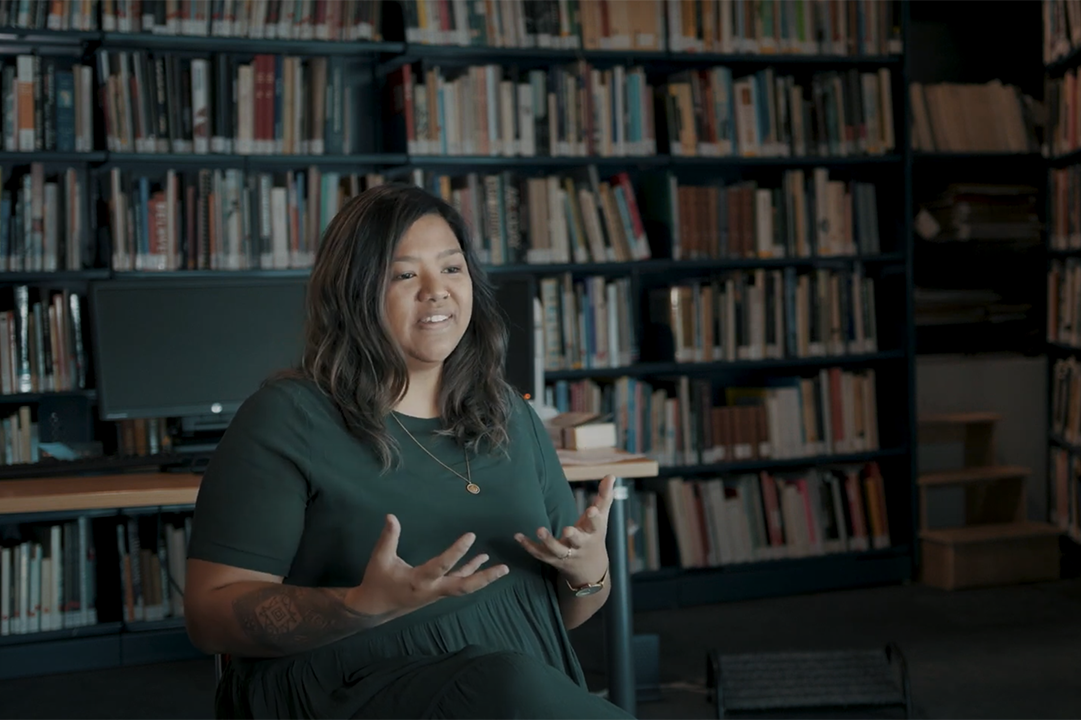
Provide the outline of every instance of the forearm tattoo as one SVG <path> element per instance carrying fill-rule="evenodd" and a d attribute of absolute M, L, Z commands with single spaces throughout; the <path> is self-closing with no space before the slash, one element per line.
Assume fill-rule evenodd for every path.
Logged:
<path fill-rule="evenodd" d="M 300 652 L 320 646 L 387 621 L 391 615 L 368 615 L 354 611 L 345 604 L 345 589 L 331 588 L 309 588 L 282 584 L 260 588 L 244 594 L 233 601 L 234 614 L 245 635 L 258 646 L 281 654 Z"/>

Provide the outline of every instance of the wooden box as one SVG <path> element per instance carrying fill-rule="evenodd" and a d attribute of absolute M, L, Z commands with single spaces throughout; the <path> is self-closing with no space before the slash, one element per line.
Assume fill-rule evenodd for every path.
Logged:
<path fill-rule="evenodd" d="M 1060 576 L 1059 530 L 1045 523 L 1009 523 L 923 531 L 922 535 L 920 581 L 931 586 L 947 590 L 1055 580 Z"/>

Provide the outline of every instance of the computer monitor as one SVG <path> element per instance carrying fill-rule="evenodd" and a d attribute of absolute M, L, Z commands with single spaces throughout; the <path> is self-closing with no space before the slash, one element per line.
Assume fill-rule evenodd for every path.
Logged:
<path fill-rule="evenodd" d="M 162 277 L 105 281 L 92 284 L 89 303 L 94 330 L 94 353 L 100 417 L 105 420 L 151 417 L 182 417 L 221 418 L 225 423 L 270 373 L 296 365 L 302 353 L 306 277 Z"/>
<path fill-rule="evenodd" d="M 231 277 L 225 274 L 215 277 L 164 277 L 102 281 L 91 285 L 89 305 L 94 331 L 94 361 L 97 383 L 99 416 L 105 420 L 153 417 L 195 418 L 205 429 L 224 428 L 246 398 L 253 393 L 270 373 L 296 365 L 302 353 L 306 277 Z M 523 396 L 536 394 L 533 309 L 534 281 L 530 276 L 495 276 L 496 296 L 508 324 L 507 381 Z"/>
<path fill-rule="evenodd" d="M 534 311 L 535 281 L 531 275 L 494 275 L 491 280 L 495 286 L 497 303 L 504 314 L 508 334 L 505 367 L 505 379 L 523 397 L 534 397 L 537 391 L 535 351 L 536 347 Z"/>

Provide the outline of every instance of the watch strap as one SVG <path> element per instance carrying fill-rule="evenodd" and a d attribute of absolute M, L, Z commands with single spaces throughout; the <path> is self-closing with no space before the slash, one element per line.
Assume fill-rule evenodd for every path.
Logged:
<path fill-rule="evenodd" d="M 570 584 L 569 581 L 565 581 L 569 589 L 573 592 L 578 592 L 585 588 L 598 586 L 603 588 L 609 575 L 609 567 L 606 567 L 605 571 L 600 580 L 596 582 L 584 584 L 576 587 Z"/>

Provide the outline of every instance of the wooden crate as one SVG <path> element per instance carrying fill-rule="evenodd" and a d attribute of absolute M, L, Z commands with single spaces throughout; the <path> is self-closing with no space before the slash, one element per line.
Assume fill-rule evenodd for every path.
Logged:
<path fill-rule="evenodd" d="M 923 531 L 921 535 L 921 560 L 920 581 L 931 586 L 947 590 L 1055 580 L 1060 576 L 1059 529 L 1045 523 L 1013 522 Z"/>

